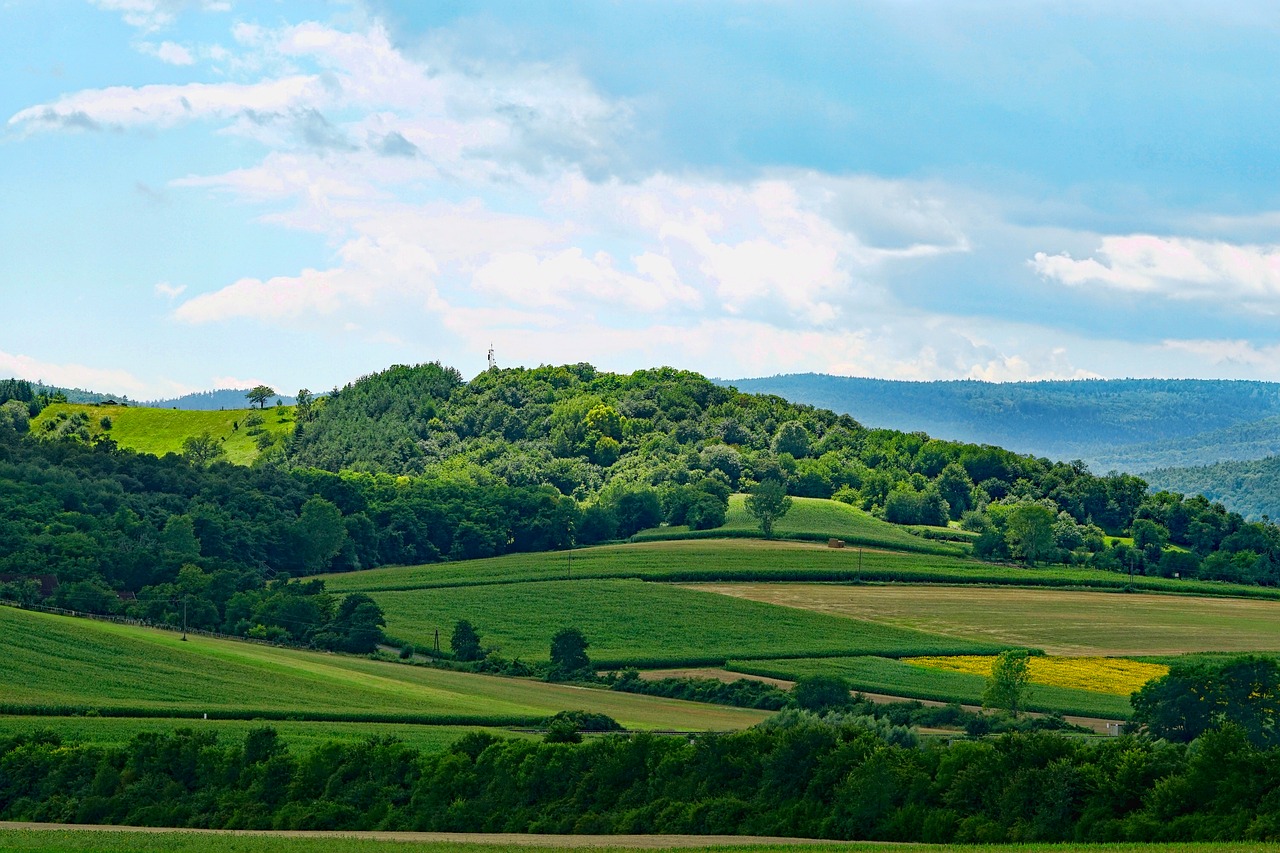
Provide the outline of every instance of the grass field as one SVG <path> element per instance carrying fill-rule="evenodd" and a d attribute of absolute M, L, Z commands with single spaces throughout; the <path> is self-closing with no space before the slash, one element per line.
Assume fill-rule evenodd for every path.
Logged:
<path fill-rule="evenodd" d="M 181 728 L 216 732 L 222 742 L 241 742 L 250 730 L 268 725 L 277 731 L 295 754 L 307 753 L 317 746 L 330 741 L 354 742 L 373 737 L 394 737 L 425 753 L 442 751 L 464 734 L 482 729 L 472 726 L 405 725 L 366 723 L 314 723 L 286 720 L 263 721 L 243 720 L 206 720 L 189 717 L 171 718 L 45 717 L 0 715 L 0 739 L 40 731 L 53 731 L 65 741 L 102 746 L 122 746 L 139 733 L 167 734 Z M 533 737 L 520 732 L 489 728 L 484 730 L 501 736 Z"/>
<path fill-rule="evenodd" d="M 735 672 L 791 680 L 814 675 L 835 675 L 847 679 L 855 690 L 921 699 L 979 705 L 987 681 L 983 676 L 914 666 L 897 660 L 875 657 L 840 658 L 796 660 L 733 660 L 726 667 Z M 1119 720 L 1129 718 L 1131 708 L 1127 697 L 1032 683 L 1028 688 L 1026 709 Z"/>
<path fill-rule="evenodd" d="M 0 647 L 6 651 L 3 702 L 11 714 L 17 709 L 92 708 L 113 716 L 217 716 L 250 718 L 261 715 L 305 716 L 348 715 L 372 722 L 406 721 L 503 725 L 543 717 L 561 710 L 581 709 L 607 714 L 632 729 L 723 730 L 747 727 L 767 716 L 760 712 L 521 680 L 457 673 L 360 658 L 284 649 L 228 640 L 194 638 L 186 643 L 170 632 L 0 608 Z"/>
<path fill-rule="evenodd" d="M 695 582 L 742 581 L 843 581 L 972 584 L 1121 589 L 1127 586 L 1155 591 L 1280 599 L 1280 590 L 1261 587 L 1148 577 L 1133 578 L 1099 570 L 995 565 L 947 555 L 907 553 L 853 547 L 833 549 L 815 543 L 730 539 L 650 542 L 592 547 L 570 551 L 504 555 L 496 558 L 368 570 L 322 576 L 330 590 L 339 592 L 418 589 L 545 580 L 600 578 L 633 578 L 656 581 Z"/>
<path fill-rule="evenodd" d="M 668 585 L 631 580 L 582 580 L 371 593 L 387 615 L 387 633 L 399 640 L 430 646 L 437 627 L 445 643 L 457 619 L 467 619 L 479 630 L 485 646 L 496 646 L 502 656 L 530 661 L 548 659 L 551 637 L 562 627 L 578 627 L 592 644 L 588 654 L 601 666 L 610 668 L 628 665 L 677 665 L 690 662 L 718 662 L 733 657 L 762 657 L 867 654 L 898 656 L 917 654 L 968 654 L 967 647 L 980 646 L 985 650 L 971 653 L 993 653 L 1006 646 L 941 637 L 924 632 L 742 600 Z"/>
<path fill-rule="evenodd" d="M 860 509 L 834 500 L 813 498 L 793 497 L 791 510 L 775 524 L 775 534 L 782 537 L 793 536 L 823 540 L 837 538 L 856 545 L 893 548 L 960 556 L 968 552 L 958 544 L 926 539 L 913 534 L 906 528 L 883 521 Z M 759 524 L 746 510 L 744 494 L 731 495 L 725 523 L 722 527 L 706 531 L 691 531 L 685 526 L 660 527 L 642 531 L 634 537 L 634 541 L 680 537 L 705 538 L 720 536 L 761 536 Z"/>
<path fill-rule="evenodd" d="M 756 583 L 697 585 L 700 590 L 905 628 L 913 628 L 953 637 L 1041 648 L 1053 655 L 1096 656 L 1173 655 L 1192 652 L 1280 651 L 1280 602 L 1253 600 L 1085 591 L 936 586 L 858 586 Z"/>
<path fill-rule="evenodd" d="M 742 838 L 716 844 L 694 836 L 646 836 L 634 841 L 632 837 L 494 836 L 484 841 L 483 836 L 453 836 L 453 840 L 438 840 L 440 836 L 402 836 L 398 839 L 392 834 L 317 834 L 310 837 L 291 837 L 287 834 L 154 832 L 106 828 L 101 830 L 17 829 L 0 824 L 0 853 L 135 853 L 139 851 L 170 851 L 174 853 L 464 853 L 487 850 L 536 849 L 554 853 L 586 849 L 599 853 L 618 853 L 640 849 L 682 851 L 732 850 L 741 853 L 793 853 L 804 850 L 837 850 L 852 853 L 1253 853 L 1263 848 L 1256 842 L 1184 843 L 1091 845 L 1085 844 L 954 845 L 860 842 L 816 842 L 809 844 L 754 843 Z"/>
<path fill-rule="evenodd" d="M 243 423 L 251 410 L 199 411 L 123 406 L 99 406 L 84 404 L 54 404 L 47 407 L 31 422 L 31 433 L 38 436 L 44 434 L 44 425 L 62 413 L 84 412 L 89 418 L 88 428 L 94 437 L 106 432 L 120 447 L 160 456 L 170 452 L 180 453 L 185 439 L 206 432 L 223 443 L 227 461 L 237 464 L 248 464 L 260 455 L 256 436 L 249 435 Z M 261 429 L 276 439 L 291 433 L 294 427 L 293 407 L 268 407 L 264 410 L 256 410 L 264 419 Z M 104 416 L 111 418 L 112 428 L 105 432 L 99 422 Z"/>

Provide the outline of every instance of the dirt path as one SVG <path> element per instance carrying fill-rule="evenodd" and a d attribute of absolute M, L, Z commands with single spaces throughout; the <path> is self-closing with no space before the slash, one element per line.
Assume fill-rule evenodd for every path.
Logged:
<path fill-rule="evenodd" d="M 813 839 L 746 836 L 653 835 L 548 835 L 433 832 L 377 832 L 180 829 L 174 828 L 8 822 L 0 821 L 0 830 L 126 832 L 153 834 L 176 832 L 207 835 L 331 839 L 349 838 L 418 843 L 450 843 L 500 847 L 561 848 L 579 848 L 686 849 L 690 848 L 801 845 L 825 846 L 838 845 L 846 842 Z"/>

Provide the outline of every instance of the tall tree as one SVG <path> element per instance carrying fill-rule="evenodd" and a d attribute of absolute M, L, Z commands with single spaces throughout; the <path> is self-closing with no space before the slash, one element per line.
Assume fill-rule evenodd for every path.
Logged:
<path fill-rule="evenodd" d="M 766 479 L 754 486 L 745 501 L 747 511 L 757 520 L 766 538 L 772 538 L 775 523 L 788 512 L 792 504 L 792 500 L 781 483 L 772 479 Z"/>
<path fill-rule="evenodd" d="M 1002 652 L 993 663 L 992 672 L 982 696 L 982 706 L 1007 710 L 1015 717 L 1020 713 L 1029 677 L 1029 652 L 1024 649 L 1013 649 Z"/>
<path fill-rule="evenodd" d="M 252 403 L 257 403 L 259 407 L 265 409 L 265 403 L 269 397 L 276 396 L 276 391 L 269 386 L 263 385 L 257 385 L 245 394 L 246 398 Z"/>

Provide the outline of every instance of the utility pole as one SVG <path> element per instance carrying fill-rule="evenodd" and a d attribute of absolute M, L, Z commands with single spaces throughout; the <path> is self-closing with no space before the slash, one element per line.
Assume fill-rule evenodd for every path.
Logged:
<path fill-rule="evenodd" d="M 568 566 L 567 579 L 571 581 L 572 561 L 572 551 L 571 549 L 567 552 Z"/>
<path fill-rule="evenodd" d="M 187 627 L 188 605 L 189 597 L 184 595 L 183 602 L 183 624 L 181 641 L 187 641 Z"/>

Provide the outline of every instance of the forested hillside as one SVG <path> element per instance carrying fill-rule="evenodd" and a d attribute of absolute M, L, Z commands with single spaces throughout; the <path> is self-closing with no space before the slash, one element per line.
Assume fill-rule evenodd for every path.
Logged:
<path fill-rule="evenodd" d="M 1263 518 L 1280 519 L 1280 455 L 1253 460 L 1224 462 L 1208 466 L 1156 469 L 1144 475 L 1155 487 L 1189 493 L 1202 493 L 1212 500 L 1223 502 L 1250 519 L 1259 520 Z"/>
<path fill-rule="evenodd" d="M 1280 384 L 1248 381 L 1127 379 L 994 383 L 975 381 L 911 382 L 805 374 L 730 381 L 739 390 L 780 395 L 786 399 L 847 413 L 868 425 L 904 430 L 921 430 L 943 438 L 995 445 L 1057 459 L 1082 459 L 1101 472 L 1114 469 L 1135 473 L 1159 467 L 1203 464 L 1228 459 L 1251 459 L 1278 452 L 1273 426 L 1255 424 L 1280 415 Z"/>
<path fill-rule="evenodd" d="M 1038 565 L 1057 562 L 1112 571 L 1274 585 L 1280 581 L 1280 529 L 1250 522 L 1204 499 L 1148 493 L 1145 481 L 1122 473 L 1096 477 L 1084 467 L 887 429 L 867 429 L 848 416 L 716 385 L 696 374 L 664 368 L 617 376 L 584 365 L 486 371 L 468 383 L 453 369 L 431 364 L 388 369 L 296 408 L 294 433 L 252 468 L 233 466 L 193 452 L 159 458 L 118 449 L 108 433 L 72 432 L 39 442 L 26 434 L 41 400 L 12 399 L 0 405 L 0 573 L 13 577 L 0 594 L 32 596 L 24 577 L 52 573 L 59 583 L 56 601 L 79 610 L 125 610 L 172 622 L 179 599 L 193 595 L 206 605 L 190 616 L 194 624 L 240 633 L 273 631 L 313 641 L 338 614 L 336 601 L 317 597 L 304 607 L 286 596 L 321 596 L 319 586 L 284 583 L 286 575 L 486 557 L 624 539 L 659 524 L 704 531 L 724 526 L 730 495 L 772 482 L 793 496 L 839 499 L 895 524 L 944 526 L 956 522 L 969 531 L 975 555 Z"/>

